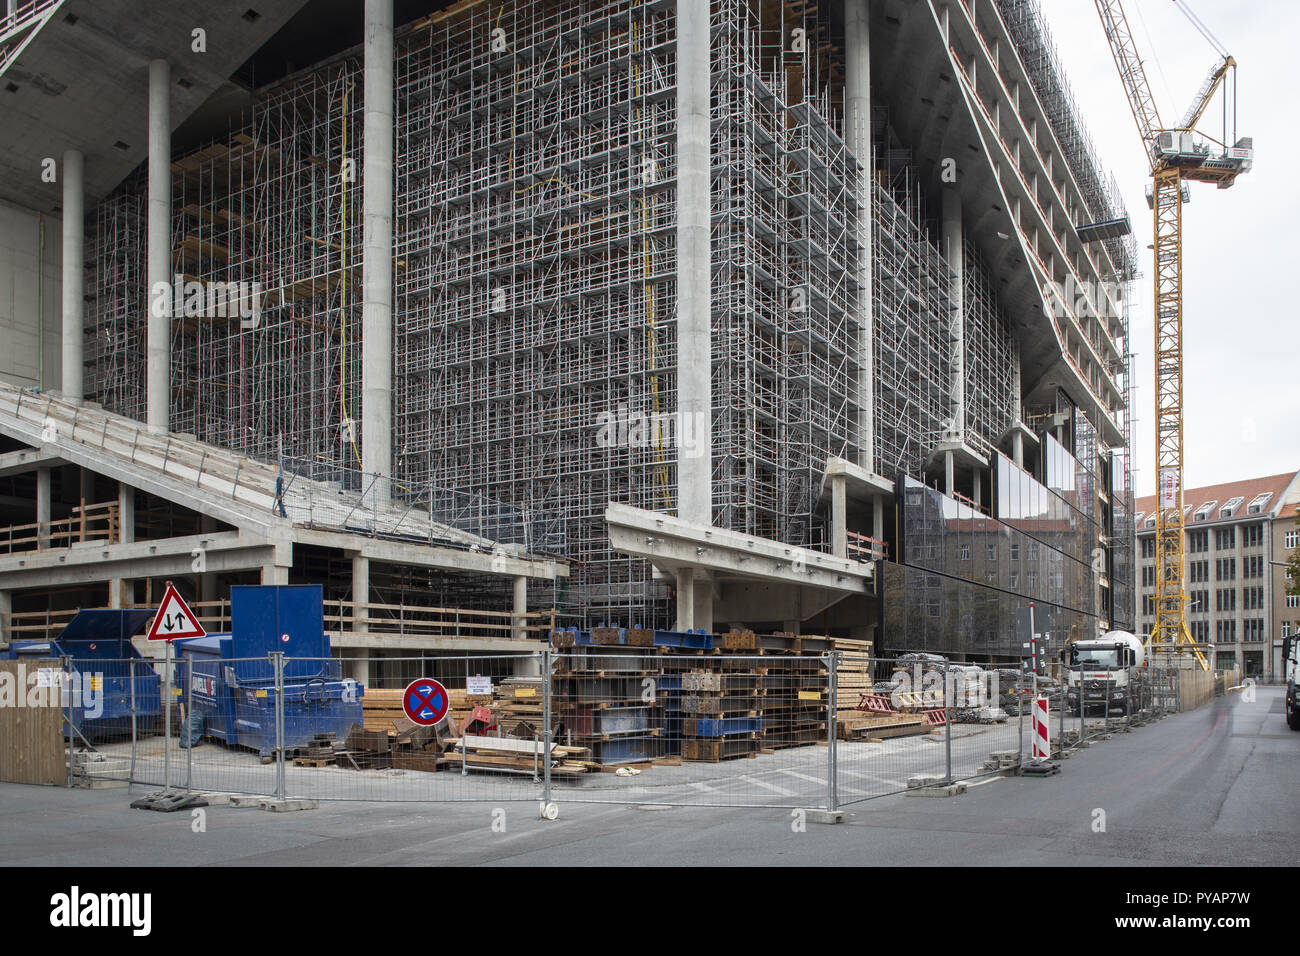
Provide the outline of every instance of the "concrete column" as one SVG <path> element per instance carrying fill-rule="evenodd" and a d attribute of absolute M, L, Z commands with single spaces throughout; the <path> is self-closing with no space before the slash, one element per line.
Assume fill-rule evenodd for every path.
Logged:
<path fill-rule="evenodd" d="M 873 499 L 873 537 L 879 541 L 885 541 L 884 512 L 884 501 L 882 497 L 878 496 Z"/>
<path fill-rule="evenodd" d="M 264 585 L 287 585 L 289 582 L 289 572 L 290 568 L 286 566 L 273 564 L 267 564 L 262 567 L 261 572 L 261 579 L 260 583 Z"/>
<path fill-rule="evenodd" d="M 344 656 L 349 658 L 348 677 L 367 688 L 370 683 L 370 650 L 365 648 L 350 648 L 344 651 Z"/>
<path fill-rule="evenodd" d="M 10 632 L 12 609 L 12 592 L 8 590 L 0 590 L 0 640 L 11 640 L 12 636 Z"/>
<path fill-rule="evenodd" d="M 353 554 L 351 559 L 352 569 L 352 576 L 351 593 L 353 602 L 362 604 L 369 603 L 370 590 L 369 585 L 369 559 L 358 552 Z M 352 630 L 355 634 L 368 632 L 367 611 L 354 608 Z"/>
<path fill-rule="evenodd" d="M 973 490 L 972 497 L 978 506 L 982 504 L 982 472 L 978 467 L 973 470 Z"/>
<path fill-rule="evenodd" d="M 787 620 L 782 622 L 782 630 L 795 635 L 799 635 L 801 632 L 801 621 L 797 620 Z"/>
<path fill-rule="evenodd" d="M 1012 437 L 1012 455 L 1014 463 L 1019 467 L 1023 468 L 1024 464 L 1023 441 L 1023 436 L 1019 431 L 1015 431 Z"/>
<path fill-rule="evenodd" d="M 135 518 L 135 489 L 131 486 L 119 483 L 119 519 L 120 535 L 119 542 L 124 544 L 134 542 Z"/>
<path fill-rule="evenodd" d="M 962 205 L 960 194 L 954 186 L 946 186 L 942 196 L 942 247 L 944 255 L 953 271 L 950 287 L 950 295 L 953 305 L 951 320 L 953 339 L 952 392 L 954 408 L 953 440 L 964 440 L 965 435 L 964 312 L 964 271 Z"/>
<path fill-rule="evenodd" d="M 846 498 L 845 477 L 839 473 L 831 477 L 831 488 L 832 492 L 831 511 L 832 526 L 831 531 L 833 556 L 841 558 L 847 558 Z"/>
<path fill-rule="evenodd" d="M 679 632 L 686 632 L 695 626 L 694 598 L 695 594 L 693 569 L 684 568 L 676 570 L 676 604 L 677 616 L 675 629 Z"/>
<path fill-rule="evenodd" d="M 520 575 L 513 578 L 512 638 L 516 640 L 524 640 L 527 636 L 525 615 L 527 611 L 527 577 Z"/>
<path fill-rule="evenodd" d="M 84 467 L 79 469 L 79 502 L 90 504 L 95 501 L 95 495 L 94 482 L 95 476 L 94 472 Z"/>
<path fill-rule="evenodd" d="M 363 470 L 391 479 L 393 438 L 392 425 L 393 249 L 393 155 L 394 151 L 393 0 L 365 0 L 363 191 L 363 245 L 362 442 Z M 375 489 L 380 501 L 388 498 L 387 482 L 381 482 Z"/>
<path fill-rule="evenodd" d="M 119 482 L 118 498 L 119 516 L 119 534 L 118 543 L 127 544 L 135 541 L 135 488 Z M 134 602 L 134 588 L 132 580 L 118 578 L 109 580 L 109 607 L 119 608 Z"/>
<path fill-rule="evenodd" d="M 683 519 L 707 525 L 712 524 L 711 472 L 711 343 L 710 138 L 710 25 L 709 4 L 695 0 L 677 0 L 677 156 L 678 160 L 677 287 L 677 409 L 696 437 L 694 442 L 677 442 L 678 487 L 677 514 Z"/>
<path fill-rule="evenodd" d="M 944 493 L 951 496 L 955 489 L 955 480 L 954 455 L 952 451 L 946 451 L 944 454 Z"/>
<path fill-rule="evenodd" d="M 51 472 L 49 468 L 38 468 L 37 473 L 36 506 L 36 513 L 38 548 L 43 549 L 49 546 L 49 524 L 51 520 L 52 497 Z"/>
<path fill-rule="evenodd" d="M 61 274 L 62 302 L 62 394 L 69 401 L 79 404 L 84 396 L 84 217 L 84 168 L 82 152 L 68 149 L 63 155 L 62 244 L 62 270 Z"/>
<path fill-rule="evenodd" d="M 368 603 L 370 594 L 369 581 L 369 559 L 358 551 L 351 554 L 351 598 L 354 603 Z M 348 648 L 343 654 L 350 659 L 348 676 L 364 686 L 369 686 L 371 676 L 370 659 L 372 652 L 366 648 Z M 364 618 L 367 612 L 354 609 L 351 633 L 356 634 L 368 632 L 368 623 Z M 362 619 L 356 620 L 359 615 Z"/>
<path fill-rule="evenodd" d="M 151 431 L 163 432 L 169 429 L 170 322 L 173 298 L 172 284 L 171 199 L 170 112 L 170 70 L 167 61 L 151 60 L 149 72 L 149 128 L 147 248 L 148 315 L 147 332 L 146 422 Z"/>
<path fill-rule="evenodd" d="M 857 264 L 858 300 L 858 343 L 859 357 L 857 441 L 859 448 L 857 464 L 869 473 L 874 473 L 874 320 L 871 284 L 873 250 L 871 229 L 874 190 L 873 183 L 871 141 L 871 98 L 869 0 L 845 0 L 845 74 L 844 97 L 845 124 L 844 141 L 861 166 L 858 187 L 861 212 L 857 225 L 859 255 Z"/>
<path fill-rule="evenodd" d="M 542 672 L 540 659 L 536 657 L 520 657 L 515 659 L 512 670 L 515 677 L 535 677 L 540 676 Z"/>
<path fill-rule="evenodd" d="M 712 633 L 714 628 L 713 611 L 713 581 L 707 578 L 697 578 L 694 583 L 694 597 L 693 602 L 695 627 Z"/>

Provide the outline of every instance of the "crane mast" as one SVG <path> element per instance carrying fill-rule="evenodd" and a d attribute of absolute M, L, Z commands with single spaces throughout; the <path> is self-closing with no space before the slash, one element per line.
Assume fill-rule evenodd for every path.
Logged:
<path fill-rule="evenodd" d="M 1121 0 L 1094 0 L 1147 156 L 1153 181 L 1150 200 L 1153 217 L 1155 313 L 1156 554 L 1155 622 L 1148 641 L 1153 651 L 1191 650 L 1203 669 L 1209 666 L 1201 647 L 1192 639 L 1187 625 L 1184 574 L 1183 425 L 1183 316 L 1182 207 L 1189 197 L 1185 180 L 1213 182 L 1220 188 L 1230 187 L 1238 174 L 1249 171 L 1254 158 L 1251 139 L 1237 140 L 1229 147 L 1225 112 L 1224 142 L 1210 137 L 1202 143 L 1193 129 L 1236 62 L 1226 53 L 1210 72 L 1179 127 L 1166 129 L 1162 123 Z"/>

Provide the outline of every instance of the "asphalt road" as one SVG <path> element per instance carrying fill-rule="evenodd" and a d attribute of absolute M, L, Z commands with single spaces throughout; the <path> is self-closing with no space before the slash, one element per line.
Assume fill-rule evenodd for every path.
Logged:
<path fill-rule="evenodd" d="M 1061 774 L 1044 778 L 993 778 L 954 798 L 885 797 L 852 805 L 839 827 L 809 823 L 801 831 L 789 810 L 640 807 L 562 803 L 558 821 L 538 821 L 533 803 L 378 804 L 327 803 L 317 810 L 281 814 L 217 807 L 206 810 L 206 832 L 194 833 L 189 813 L 162 814 L 128 809 L 127 803 L 144 789 L 87 791 L 0 785 L 0 864 L 7 865 L 533 865 L 1009 865 L 1296 865 L 1300 860 L 1300 737 L 1284 725 L 1281 688 L 1259 688 L 1253 703 L 1236 695 L 1096 744 L 1063 762 Z"/>

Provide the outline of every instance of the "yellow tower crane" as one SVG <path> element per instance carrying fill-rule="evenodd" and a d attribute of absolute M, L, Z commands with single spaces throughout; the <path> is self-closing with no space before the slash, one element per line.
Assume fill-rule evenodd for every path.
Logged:
<path fill-rule="evenodd" d="M 1187 181 L 1212 182 L 1222 189 L 1232 186 L 1237 176 L 1250 170 L 1253 160 L 1253 140 L 1235 136 L 1235 62 L 1184 3 L 1178 6 L 1196 28 L 1221 54 L 1178 126 L 1168 128 L 1162 123 L 1121 0 L 1094 0 L 1146 152 L 1153 181 L 1148 197 L 1154 220 L 1156 473 L 1156 618 L 1147 645 L 1154 651 L 1192 650 L 1203 669 L 1209 669 L 1205 656 L 1189 633 L 1185 616 L 1184 565 L 1182 307 L 1182 207 L 1190 198 Z M 1225 87 L 1222 139 L 1194 130 L 1209 103 L 1232 74 L 1232 104 Z M 1230 105 L 1232 136 L 1228 134 Z"/>

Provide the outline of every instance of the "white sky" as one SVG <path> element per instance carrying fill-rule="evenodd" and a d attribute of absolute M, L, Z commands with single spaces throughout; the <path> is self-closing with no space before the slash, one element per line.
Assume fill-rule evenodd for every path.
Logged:
<path fill-rule="evenodd" d="M 1192 9 L 1238 62 L 1237 135 L 1254 137 L 1255 168 L 1222 192 L 1209 184 L 1191 183 L 1191 202 L 1184 210 L 1184 484 L 1190 488 L 1300 469 L 1300 328 L 1294 299 L 1300 274 L 1300 172 L 1294 164 L 1300 157 L 1300 59 L 1294 43 L 1300 32 L 1300 2 L 1287 0 L 1190 0 Z M 1118 181 L 1133 224 L 1142 276 L 1132 289 L 1131 332 L 1135 362 L 1135 485 L 1140 496 L 1154 491 L 1154 430 L 1151 218 L 1143 192 L 1150 178 L 1139 138 L 1093 0 L 1041 0 L 1061 59 L 1101 161 Z M 1169 0 L 1124 0 L 1163 123 L 1171 127 L 1180 119 L 1219 55 Z M 1222 94 L 1218 95 L 1198 126 L 1217 137 L 1222 127 Z"/>

